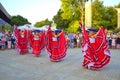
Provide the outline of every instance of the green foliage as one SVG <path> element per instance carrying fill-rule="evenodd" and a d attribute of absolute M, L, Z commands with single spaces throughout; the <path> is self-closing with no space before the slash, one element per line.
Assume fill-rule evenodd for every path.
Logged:
<path fill-rule="evenodd" d="M 64 13 L 60 10 L 62 9 L 59 9 L 58 13 L 56 13 L 58 14 L 53 17 L 54 23 L 58 24 L 57 25 L 57 28 L 60 29 L 64 29 L 65 31 L 66 27 L 67 29 L 70 22 L 70 20 L 64 19 L 61 17 L 61 14 Z"/>
<path fill-rule="evenodd" d="M 101 26 L 102 24 L 103 19 L 102 18 L 104 17 L 104 13 L 105 9 L 103 5 L 103 2 L 98 1 L 100 0 L 95 0 L 92 4 L 92 26 L 93 26 L 97 28 Z"/>
<path fill-rule="evenodd" d="M 63 12 L 61 16 L 64 18 L 62 19 L 73 20 L 80 20 L 80 16 L 81 17 L 83 12 L 84 4 L 83 0 L 61 0 L 62 3 L 61 8 L 61 9 Z"/>
<path fill-rule="evenodd" d="M 72 4 L 69 2 L 73 0 L 61 0 L 62 4 L 61 9 L 63 12 L 61 16 L 63 17 L 63 19 L 73 20 L 72 19 L 73 15 L 72 17 L 73 14 L 72 9 Z"/>
<path fill-rule="evenodd" d="M 28 22 L 29 21 L 25 18 L 19 15 L 15 16 L 12 16 L 12 18 L 10 24 L 13 26 L 15 24 L 18 26 L 26 24 L 30 24 L 32 23 Z"/>
<path fill-rule="evenodd" d="M 112 32 L 116 33 L 120 32 L 120 28 L 117 28 Z"/>
<path fill-rule="evenodd" d="M 116 28 L 117 26 L 117 12 L 114 7 L 107 7 L 106 9 L 105 16 L 104 14 L 103 21 L 104 19 L 107 23 L 108 22 L 105 26 L 107 27 L 105 28 L 112 30 Z"/>
<path fill-rule="evenodd" d="M 35 22 L 37 23 L 33 26 L 40 27 L 41 27 L 45 25 L 51 25 L 52 21 L 50 21 L 47 19 L 41 21 L 39 22 Z"/>
<path fill-rule="evenodd" d="M 69 24 L 69 28 L 66 30 L 69 32 L 77 32 L 79 28 L 79 22 L 80 21 L 74 20 Z"/>
<path fill-rule="evenodd" d="M 9 25 L 3 25 L 2 28 L 3 31 L 8 30 L 13 31 L 13 27 Z"/>
<path fill-rule="evenodd" d="M 83 8 L 84 4 L 83 3 L 85 2 L 81 2 L 84 0 L 61 0 L 62 3 L 61 8 L 58 12 L 57 15 L 55 15 L 53 19 L 56 24 L 57 24 L 57 28 L 66 30 L 67 31 L 71 31 L 72 28 L 72 32 L 74 32 L 78 30 L 78 28 L 75 28 L 79 26 L 75 25 L 79 22 L 83 22 L 79 19 L 81 19 L 81 16 L 83 16 Z M 74 28 L 76 29 L 73 29 Z"/>
<path fill-rule="evenodd" d="M 58 12 L 57 15 L 55 15 L 53 19 L 56 24 L 57 24 L 57 28 L 62 29 L 64 29 L 70 32 L 74 32 L 80 29 L 79 28 L 78 26 L 80 25 L 77 25 L 78 23 L 79 22 L 84 24 L 84 6 L 86 5 L 84 5 L 86 0 L 61 0 L 62 6 L 61 4 L 61 8 Z M 92 4 L 92 27 L 94 27 L 98 29 L 99 29 L 100 26 L 104 26 L 106 28 L 110 30 L 112 30 L 116 29 L 117 25 L 117 10 L 116 12 L 115 8 L 120 8 L 120 3 L 114 7 L 106 7 L 104 6 L 102 1 L 98 0 L 94 0 L 94 2 Z"/>
<path fill-rule="evenodd" d="M 116 8 L 120 8 L 120 1 L 119 4 L 115 6 Z"/>
<path fill-rule="evenodd" d="M 98 0 L 95 0 L 92 4 L 92 26 L 97 27 L 95 28 L 99 28 L 101 25 L 105 27 L 106 28 L 111 30 L 116 28 L 117 24 L 117 13 L 114 7 L 106 7 L 102 4 L 104 3 Z"/>

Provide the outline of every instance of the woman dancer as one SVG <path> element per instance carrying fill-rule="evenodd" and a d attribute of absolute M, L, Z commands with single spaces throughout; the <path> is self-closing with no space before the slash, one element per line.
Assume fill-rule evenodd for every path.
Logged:
<path fill-rule="evenodd" d="M 95 70 L 99 70 L 101 69 L 110 62 L 110 51 L 108 49 L 108 43 L 105 32 L 103 27 L 100 27 L 100 29 L 97 33 L 97 30 L 92 28 L 90 29 L 88 29 L 88 34 L 87 31 L 86 32 L 85 27 L 82 25 L 81 24 L 82 34 L 82 48 L 83 48 L 82 52 L 84 57 L 83 64 L 82 66 L 89 69 Z"/>
<path fill-rule="evenodd" d="M 30 38 L 31 42 L 30 40 L 31 43 L 32 53 L 35 57 L 39 57 L 40 55 L 41 50 L 43 49 L 45 44 L 44 45 L 45 41 L 45 33 L 44 32 L 39 30 L 35 30 L 34 32 L 30 34 Z"/>
<path fill-rule="evenodd" d="M 64 31 L 58 30 L 52 31 L 49 27 L 47 34 L 47 40 L 46 38 L 47 42 L 47 43 L 46 47 L 48 52 L 49 52 L 49 56 L 51 61 L 61 61 L 66 55 L 67 48 L 67 44 L 65 36 Z"/>
<path fill-rule="evenodd" d="M 28 49 L 27 44 L 28 44 L 27 41 L 28 43 L 27 35 L 28 35 L 26 30 L 24 29 L 18 29 L 15 25 L 14 28 L 14 34 L 16 41 L 16 45 L 15 46 L 18 53 L 19 51 L 19 54 L 24 55 L 22 54 L 27 54 L 28 53 Z"/>

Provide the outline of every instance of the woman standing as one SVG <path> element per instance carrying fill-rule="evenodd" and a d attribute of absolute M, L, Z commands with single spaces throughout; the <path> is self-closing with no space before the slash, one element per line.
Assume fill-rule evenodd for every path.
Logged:
<path fill-rule="evenodd" d="M 82 48 L 83 48 L 82 52 L 84 57 L 83 64 L 82 66 L 89 69 L 95 70 L 99 70 L 101 69 L 110 62 L 110 51 L 108 49 L 108 43 L 105 32 L 103 27 L 102 26 L 98 32 L 97 31 L 97 30 L 93 28 L 89 29 L 88 30 L 88 34 L 87 31 L 86 32 L 85 27 L 81 25 L 82 33 Z"/>
<path fill-rule="evenodd" d="M 47 43 L 46 47 L 48 52 L 49 52 L 49 56 L 51 61 L 61 61 L 64 57 L 65 59 L 67 48 L 67 44 L 65 36 L 64 31 L 58 30 L 53 31 L 50 29 L 48 29 L 47 36 Z"/>
<path fill-rule="evenodd" d="M 30 40 L 31 43 L 32 53 L 35 57 L 39 57 L 42 49 L 43 49 L 45 44 L 44 45 L 45 41 L 45 33 L 39 30 L 35 30 L 32 35 L 32 33 L 30 34 L 30 38 L 31 42 Z"/>
<path fill-rule="evenodd" d="M 18 53 L 19 51 L 19 54 L 24 55 L 22 54 L 27 54 L 28 53 L 28 49 L 27 44 L 28 46 L 28 38 L 27 37 L 28 33 L 27 35 L 27 30 L 23 29 L 18 29 L 15 25 L 14 28 L 14 35 L 16 39 L 16 45 L 15 46 Z"/>

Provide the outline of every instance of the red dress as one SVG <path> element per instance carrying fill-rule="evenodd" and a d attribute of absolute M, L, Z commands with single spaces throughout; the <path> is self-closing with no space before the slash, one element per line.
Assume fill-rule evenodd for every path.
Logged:
<path fill-rule="evenodd" d="M 42 32 L 40 33 L 38 38 L 34 37 L 34 36 L 31 32 L 31 41 L 32 53 L 34 56 L 39 57 L 42 49 L 44 48 L 45 42 L 45 34 L 46 33 Z"/>
<path fill-rule="evenodd" d="M 15 44 L 17 52 L 19 52 L 21 54 L 27 54 L 28 52 L 28 46 L 27 45 L 28 39 L 27 34 L 28 36 L 27 31 L 28 30 L 24 30 L 24 34 L 22 34 L 21 35 L 20 30 L 16 29 L 18 28 L 16 26 L 14 30 L 14 34 L 16 41 L 16 46 Z"/>
<path fill-rule="evenodd" d="M 57 38 L 53 37 L 53 32 L 50 30 L 48 30 L 46 39 L 47 41 L 47 43 L 46 48 L 49 53 L 49 58 L 50 56 L 51 61 L 61 61 L 64 57 L 65 59 L 67 48 L 67 44 L 64 32 L 62 31 L 61 35 Z"/>
<path fill-rule="evenodd" d="M 101 27 L 95 39 L 95 42 L 93 43 L 90 42 L 88 35 L 84 27 L 85 26 L 81 26 L 82 32 L 82 46 L 83 50 L 82 51 L 84 58 L 83 64 L 82 66 L 87 68 L 95 70 L 99 70 L 101 69 L 110 62 L 110 52 L 108 48 L 108 43 L 105 32 L 104 33 L 104 29 L 105 28 Z"/>

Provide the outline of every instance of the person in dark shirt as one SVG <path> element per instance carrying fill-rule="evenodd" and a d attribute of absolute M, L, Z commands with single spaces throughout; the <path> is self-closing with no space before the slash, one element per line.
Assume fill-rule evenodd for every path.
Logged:
<path fill-rule="evenodd" d="M 118 35 L 116 36 L 118 36 L 116 40 L 117 48 L 119 48 L 120 50 L 120 33 L 118 33 Z"/>

